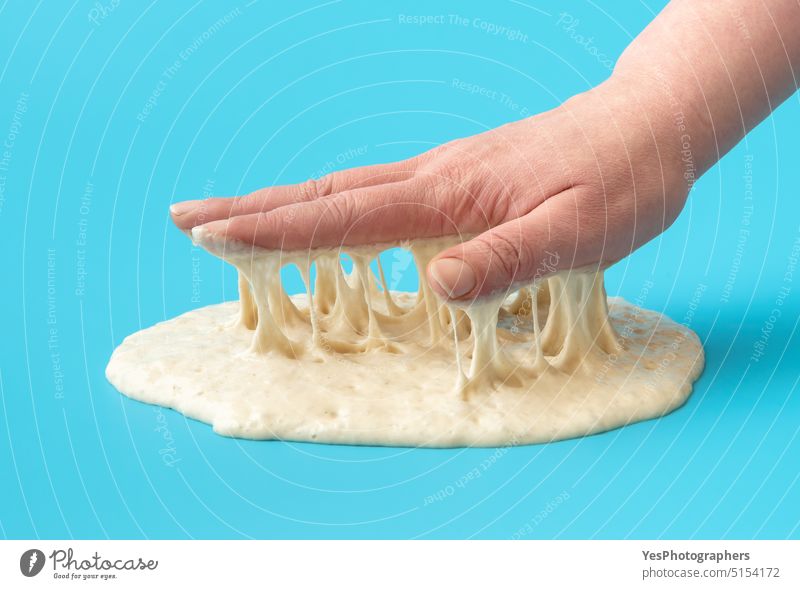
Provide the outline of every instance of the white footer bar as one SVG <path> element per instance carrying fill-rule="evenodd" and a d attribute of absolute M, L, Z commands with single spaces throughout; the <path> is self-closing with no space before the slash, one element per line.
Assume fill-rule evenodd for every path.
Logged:
<path fill-rule="evenodd" d="M 225 589 L 254 586 L 299 587 L 403 588 L 454 587 L 463 588 L 612 586 L 616 589 L 631 587 L 750 587 L 757 588 L 800 587 L 800 541 L 375 541 L 12 541 L 0 541 L 0 587 L 172 587 L 195 583 L 205 588 L 212 583 L 226 583 Z"/>

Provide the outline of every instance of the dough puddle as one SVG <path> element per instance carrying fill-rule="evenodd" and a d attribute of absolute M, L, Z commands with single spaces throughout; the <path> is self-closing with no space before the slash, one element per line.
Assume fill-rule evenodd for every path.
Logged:
<path fill-rule="evenodd" d="M 216 242 L 195 228 L 194 239 L 239 269 L 240 301 L 201 308 L 133 334 L 114 351 L 106 371 L 108 380 L 124 394 L 139 400 L 176 409 L 187 416 L 212 424 L 215 432 L 234 437 L 354 444 L 443 447 L 520 445 L 583 436 L 668 413 L 684 403 L 704 365 L 702 346 L 694 332 L 658 313 L 640 309 L 618 298 L 606 299 L 602 273 L 573 271 L 544 278 L 526 287 L 467 306 L 446 305 L 435 296 L 425 280 L 425 267 L 435 254 L 456 242 L 453 237 L 405 244 L 414 256 L 421 286 L 416 294 L 389 291 L 379 263 L 378 277 L 369 265 L 389 244 L 347 249 L 354 266 L 349 275 L 342 270 L 339 251 L 284 252 L 236 248 Z M 279 271 L 287 264 L 297 264 L 306 285 L 306 294 L 290 296 L 283 290 Z M 310 286 L 313 263 L 317 280 Z"/>

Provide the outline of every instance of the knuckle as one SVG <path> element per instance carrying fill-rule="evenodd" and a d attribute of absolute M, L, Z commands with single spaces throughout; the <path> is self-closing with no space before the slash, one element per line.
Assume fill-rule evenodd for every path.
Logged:
<path fill-rule="evenodd" d="M 234 197 L 231 201 L 230 206 L 230 216 L 237 216 L 243 214 L 252 210 L 254 202 L 256 201 L 256 193 L 252 193 L 247 195 Z"/>
<path fill-rule="evenodd" d="M 485 252 L 488 256 L 489 264 L 494 267 L 505 277 L 511 280 L 517 278 L 523 260 L 524 246 L 523 238 L 521 234 L 517 236 L 508 236 L 500 232 L 492 232 L 488 236 L 477 238 L 485 245 Z"/>
<path fill-rule="evenodd" d="M 457 224 L 473 217 L 488 217 L 486 207 L 481 196 L 481 188 L 469 183 L 460 165 L 455 162 L 445 162 L 419 175 L 420 185 L 427 201 L 433 205 L 437 210 L 446 212 Z"/>
<path fill-rule="evenodd" d="M 333 191 L 334 179 L 333 175 L 329 174 L 318 178 L 311 178 L 301 185 L 300 188 L 301 199 L 307 201 L 313 200 L 331 195 Z"/>
<path fill-rule="evenodd" d="M 442 160 L 436 167 L 436 174 L 441 181 L 439 184 L 444 185 L 452 189 L 464 188 L 464 181 L 465 177 L 462 162 L 453 154 Z"/>
<path fill-rule="evenodd" d="M 604 191 L 588 191 L 578 197 L 576 205 L 578 217 L 583 218 L 588 221 L 594 221 L 601 220 L 608 217 L 609 213 L 613 210 L 613 200 L 608 192 Z"/>
<path fill-rule="evenodd" d="M 463 164 L 464 154 L 452 143 L 446 143 L 435 148 L 417 157 L 418 171 L 434 179 L 438 185 L 442 180 L 445 183 L 460 184 L 463 176 Z"/>
<path fill-rule="evenodd" d="M 271 224 L 272 220 L 272 216 L 267 212 L 259 212 L 255 218 L 254 231 L 256 234 L 260 232 L 267 232 L 272 229 Z"/>
<path fill-rule="evenodd" d="M 331 199 L 325 203 L 325 214 L 334 225 L 348 229 L 351 210 L 345 199 L 335 198 L 337 199 Z"/>

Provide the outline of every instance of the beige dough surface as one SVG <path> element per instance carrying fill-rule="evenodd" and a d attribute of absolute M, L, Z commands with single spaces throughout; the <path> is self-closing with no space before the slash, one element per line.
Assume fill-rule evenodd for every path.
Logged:
<path fill-rule="evenodd" d="M 380 249 L 351 251 L 356 268 L 348 275 L 341 270 L 337 252 L 318 252 L 309 257 L 278 258 L 274 252 L 225 252 L 203 243 L 239 269 L 241 300 L 200 308 L 131 335 L 113 353 L 106 376 L 122 393 L 141 401 L 172 408 L 192 418 L 211 424 L 217 433 L 234 437 L 354 444 L 445 447 L 520 445 L 588 435 L 665 414 L 684 404 L 705 363 L 701 344 L 694 333 L 657 312 L 642 310 L 618 298 L 606 299 L 601 273 L 572 272 L 547 278 L 511 293 L 499 295 L 469 307 L 448 306 L 438 301 L 423 279 L 419 293 L 390 293 L 368 265 Z M 310 266 L 317 262 L 314 295 L 287 296 L 276 277 L 283 264 L 297 263 L 308 285 Z M 410 247 L 420 270 L 444 245 L 439 241 Z"/>

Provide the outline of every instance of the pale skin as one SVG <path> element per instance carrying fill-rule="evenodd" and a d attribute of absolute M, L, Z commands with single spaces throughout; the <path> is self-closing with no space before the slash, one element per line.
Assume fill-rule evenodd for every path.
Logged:
<path fill-rule="evenodd" d="M 439 254 L 426 268 L 432 287 L 443 298 L 466 301 L 527 283 L 557 269 L 603 267 L 613 264 L 665 230 L 683 209 L 691 184 L 797 89 L 800 78 L 800 0 L 673 0 L 623 53 L 608 81 L 573 97 L 555 109 L 475 136 L 453 141 L 405 161 L 345 170 L 303 184 L 264 188 L 246 196 L 180 202 L 170 209 L 176 226 L 187 231 L 199 225 L 227 239 L 267 248 L 292 250 L 326 246 L 334 247 L 460 234 L 471 238 Z"/>

